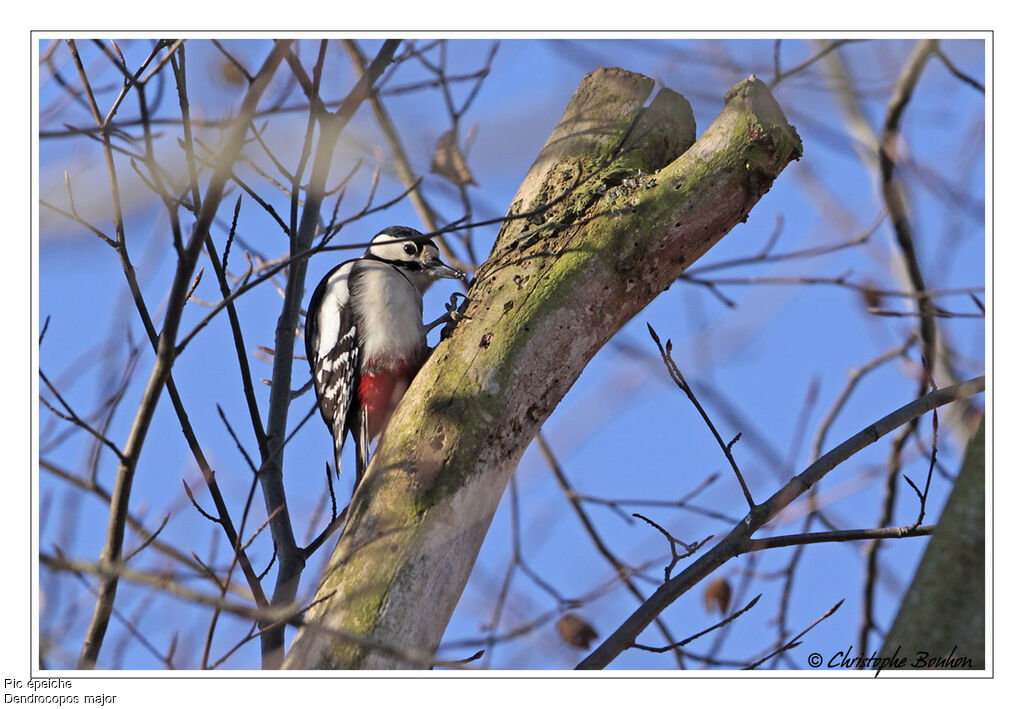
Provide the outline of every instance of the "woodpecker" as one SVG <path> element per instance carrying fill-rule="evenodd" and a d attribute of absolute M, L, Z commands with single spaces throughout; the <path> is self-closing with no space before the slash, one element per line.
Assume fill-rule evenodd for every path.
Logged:
<path fill-rule="evenodd" d="M 306 351 L 320 412 L 333 437 L 336 471 L 340 476 L 342 447 L 349 432 L 356 443 L 356 486 L 368 463 L 370 443 L 384 430 L 396 406 L 429 354 L 425 334 L 439 322 L 423 325 L 423 293 L 440 278 L 461 278 L 463 273 L 441 262 L 436 244 L 411 227 L 391 226 L 376 234 L 363 256 L 341 263 L 325 275 L 314 291 L 307 309 L 305 329 Z"/>

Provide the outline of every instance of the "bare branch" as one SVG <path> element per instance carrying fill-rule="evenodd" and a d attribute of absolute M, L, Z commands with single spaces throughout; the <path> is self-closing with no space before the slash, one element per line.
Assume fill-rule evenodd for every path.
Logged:
<path fill-rule="evenodd" d="M 597 648 L 578 665 L 576 669 L 600 669 L 633 643 L 639 633 L 676 599 L 729 560 L 741 552 L 754 533 L 772 519 L 783 509 L 841 463 L 893 430 L 935 408 L 976 394 L 984 389 L 984 376 L 929 393 L 885 416 L 834 448 L 813 463 L 765 502 L 754 509 L 748 517 L 730 531 L 722 540 L 674 578 L 664 584 Z"/>
<path fill-rule="evenodd" d="M 741 553 L 748 553 L 768 549 L 820 543 L 856 541 L 878 539 L 897 539 L 931 535 L 934 531 L 934 525 L 919 526 L 847 530 L 821 532 L 786 535 L 757 539 L 750 539 Z"/>

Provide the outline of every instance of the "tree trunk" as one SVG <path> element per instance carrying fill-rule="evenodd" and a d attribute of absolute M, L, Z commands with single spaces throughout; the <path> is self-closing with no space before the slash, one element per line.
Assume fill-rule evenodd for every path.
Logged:
<path fill-rule="evenodd" d="M 746 215 L 790 160 L 800 157 L 801 141 L 764 84 L 752 76 L 729 90 L 724 109 L 696 144 L 692 111 L 683 96 L 663 88 L 645 109 L 654 81 L 620 69 L 601 69 L 586 75 L 511 204 L 510 213 L 522 216 L 504 223 L 489 257 L 474 277 L 463 319 L 439 345 L 399 405 L 352 505 L 349 522 L 285 663 L 289 669 L 382 669 L 427 667 L 464 587 L 503 491 L 522 454 L 548 416 L 600 347 Z"/>
<path fill-rule="evenodd" d="M 897 654 L 908 660 L 904 669 L 985 669 L 985 569 L 986 557 L 985 534 L 985 434 L 983 422 L 967 446 L 962 467 L 949 498 L 883 646 L 881 656 Z M 921 657 L 918 653 L 926 653 L 927 658 L 938 660 L 969 658 L 971 663 L 954 664 L 947 662 L 930 665 L 914 665 Z"/>

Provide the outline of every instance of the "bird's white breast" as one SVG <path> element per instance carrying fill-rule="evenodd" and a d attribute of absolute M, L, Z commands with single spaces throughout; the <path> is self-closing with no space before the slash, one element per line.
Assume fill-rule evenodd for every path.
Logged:
<path fill-rule="evenodd" d="M 396 268 L 387 264 L 364 260 L 360 265 L 358 277 L 349 280 L 361 346 L 363 362 L 376 366 L 394 365 L 400 361 L 421 357 L 426 349 L 425 331 L 422 320 L 422 296 Z"/>

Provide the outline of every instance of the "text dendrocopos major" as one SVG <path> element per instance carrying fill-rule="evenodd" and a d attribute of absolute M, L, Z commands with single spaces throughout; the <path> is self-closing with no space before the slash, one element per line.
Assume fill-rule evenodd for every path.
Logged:
<path fill-rule="evenodd" d="M 347 434 L 351 432 L 356 445 L 356 482 L 357 486 L 369 459 L 369 444 L 383 431 L 400 399 L 429 354 L 425 336 L 430 328 L 423 324 L 423 293 L 439 278 L 461 278 L 463 274 L 440 261 L 437 245 L 414 229 L 392 225 L 375 236 L 363 256 L 340 264 L 325 275 L 314 291 L 307 309 L 305 332 L 306 351 L 319 408 L 333 438 L 337 475 L 341 473 L 341 453 Z"/>

